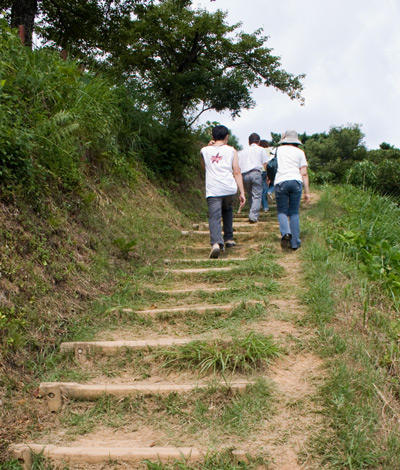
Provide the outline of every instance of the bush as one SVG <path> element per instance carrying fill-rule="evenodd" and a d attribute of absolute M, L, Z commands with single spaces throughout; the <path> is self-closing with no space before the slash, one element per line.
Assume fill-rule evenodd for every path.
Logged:
<path fill-rule="evenodd" d="M 379 182 L 378 187 L 379 191 L 383 194 L 394 196 L 400 196 L 400 187 L 399 183 L 400 179 L 400 160 L 384 160 L 377 166 L 377 179 Z"/>
<path fill-rule="evenodd" d="M 347 183 L 351 184 L 358 187 L 365 188 L 376 188 L 378 183 L 377 170 L 376 165 L 369 161 L 361 161 L 353 164 L 353 165 L 347 173 L 346 176 Z"/>
<path fill-rule="evenodd" d="M 118 99 L 115 89 L 105 77 L 82 71 L 76 62 L 60 60 L 57 52 L 46 49 L 32 51 L 20 44 L 19 38 L 8 29 L 3 21 L 0 25 L 0 111 L 2 118 L 0 126 L 0 175 L 4 189 L 14 189 L 19 185 L 27 192 L 37 195 L 45 193 L 53 186 L 69 191 L 76 191 L 84 182 L 85 167 L 96 165 L 112 167 L 113 159 L 121 158 L 121 152 L 115 139 L 117 126 L 119 120 Z"/>

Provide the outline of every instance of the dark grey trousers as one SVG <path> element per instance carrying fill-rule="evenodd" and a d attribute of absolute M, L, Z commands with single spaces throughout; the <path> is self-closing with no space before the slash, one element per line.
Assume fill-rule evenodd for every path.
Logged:
<path fill-rule="evenodd" d="M 228 195 L 230 196 L 209 197 L 207 198 L 210 238 L 211 246 L 217 243 L 222 247 L 224 246 L 224 241 L 233 240 L 233 201 L 234 195 Z M 224 236 L 222 238 L 221 223 L 221 217 L 222 220 Z"/>
<path fill-rule="evenodd" d="M 250 208 L 249 219 L 257 221 L 259 217 L 259 213 L 262 200 L 262 180 L 261 171 L 257 170 L 252 170 L 242 174 L 244 186 L 248 195 L 248 200 Z"/>

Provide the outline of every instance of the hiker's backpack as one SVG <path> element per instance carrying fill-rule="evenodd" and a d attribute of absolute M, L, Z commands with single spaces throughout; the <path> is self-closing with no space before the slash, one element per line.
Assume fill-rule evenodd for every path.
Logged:
<path fill-rule="evenodd" d="M 272 183 L 273 183 L 278 169 L 278 165 L 277 154 L 278 148 L 276 148 L 275 153 L 275 155 L 271 158 L 267 164 L 266 169 L 268 180 Z"/>

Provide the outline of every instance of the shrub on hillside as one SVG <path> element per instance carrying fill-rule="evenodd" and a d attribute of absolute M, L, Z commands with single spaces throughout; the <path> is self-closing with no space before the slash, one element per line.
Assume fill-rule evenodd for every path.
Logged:
<path fill-rule="evenodd" d="M 3 21 L 1 25 L 0 40 L 0 113 L 2 117 L 0 128 L 0 172 L 3 188 L 14 189 L 18 184 L 26 191 L 37 195 L 45 193 L 47 188 L 57 186 L 65 190 L 76 190 L 83 183 L 85 166 L 108 164 L 121 153 L 115 138 L 117 125 L 119 121 L 118 99 L 114 89 L 105 77 L 82 71 L 76 62 L 60 60 L 57 52 L 46 49 L 30 50 L 20 44 L 19 38 L 8 29 Z"/>
<path fill-rule="evenodd" d="M 393 196 L 400 197 L 400 187 L 399 183 L 400 179 L 400 160 L 383 160 L 377 167 L 377 178 L 379 182 L 378 186 L 381 193 Z"/>
<path fill-rule="evenodd" d="M 377 171 L 376 165 L 369 161 L 355 162 L 347 173 L 346 177 L 347 183 L 351 184 L 358 187 L 365 188 L 375 188 L 378 182 Z"/>

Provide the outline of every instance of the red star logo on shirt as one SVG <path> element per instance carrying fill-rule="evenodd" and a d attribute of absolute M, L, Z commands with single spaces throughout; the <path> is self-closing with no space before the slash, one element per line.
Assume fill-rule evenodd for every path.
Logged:
<path fill-rule="evenodd" d="M 218 163 L 222 158 L 222 156 L 219 156 L 219 151 L 216 156 L 212 156 L 211 159 L 211 163 L 215 163 L 214 162 Z"/>

